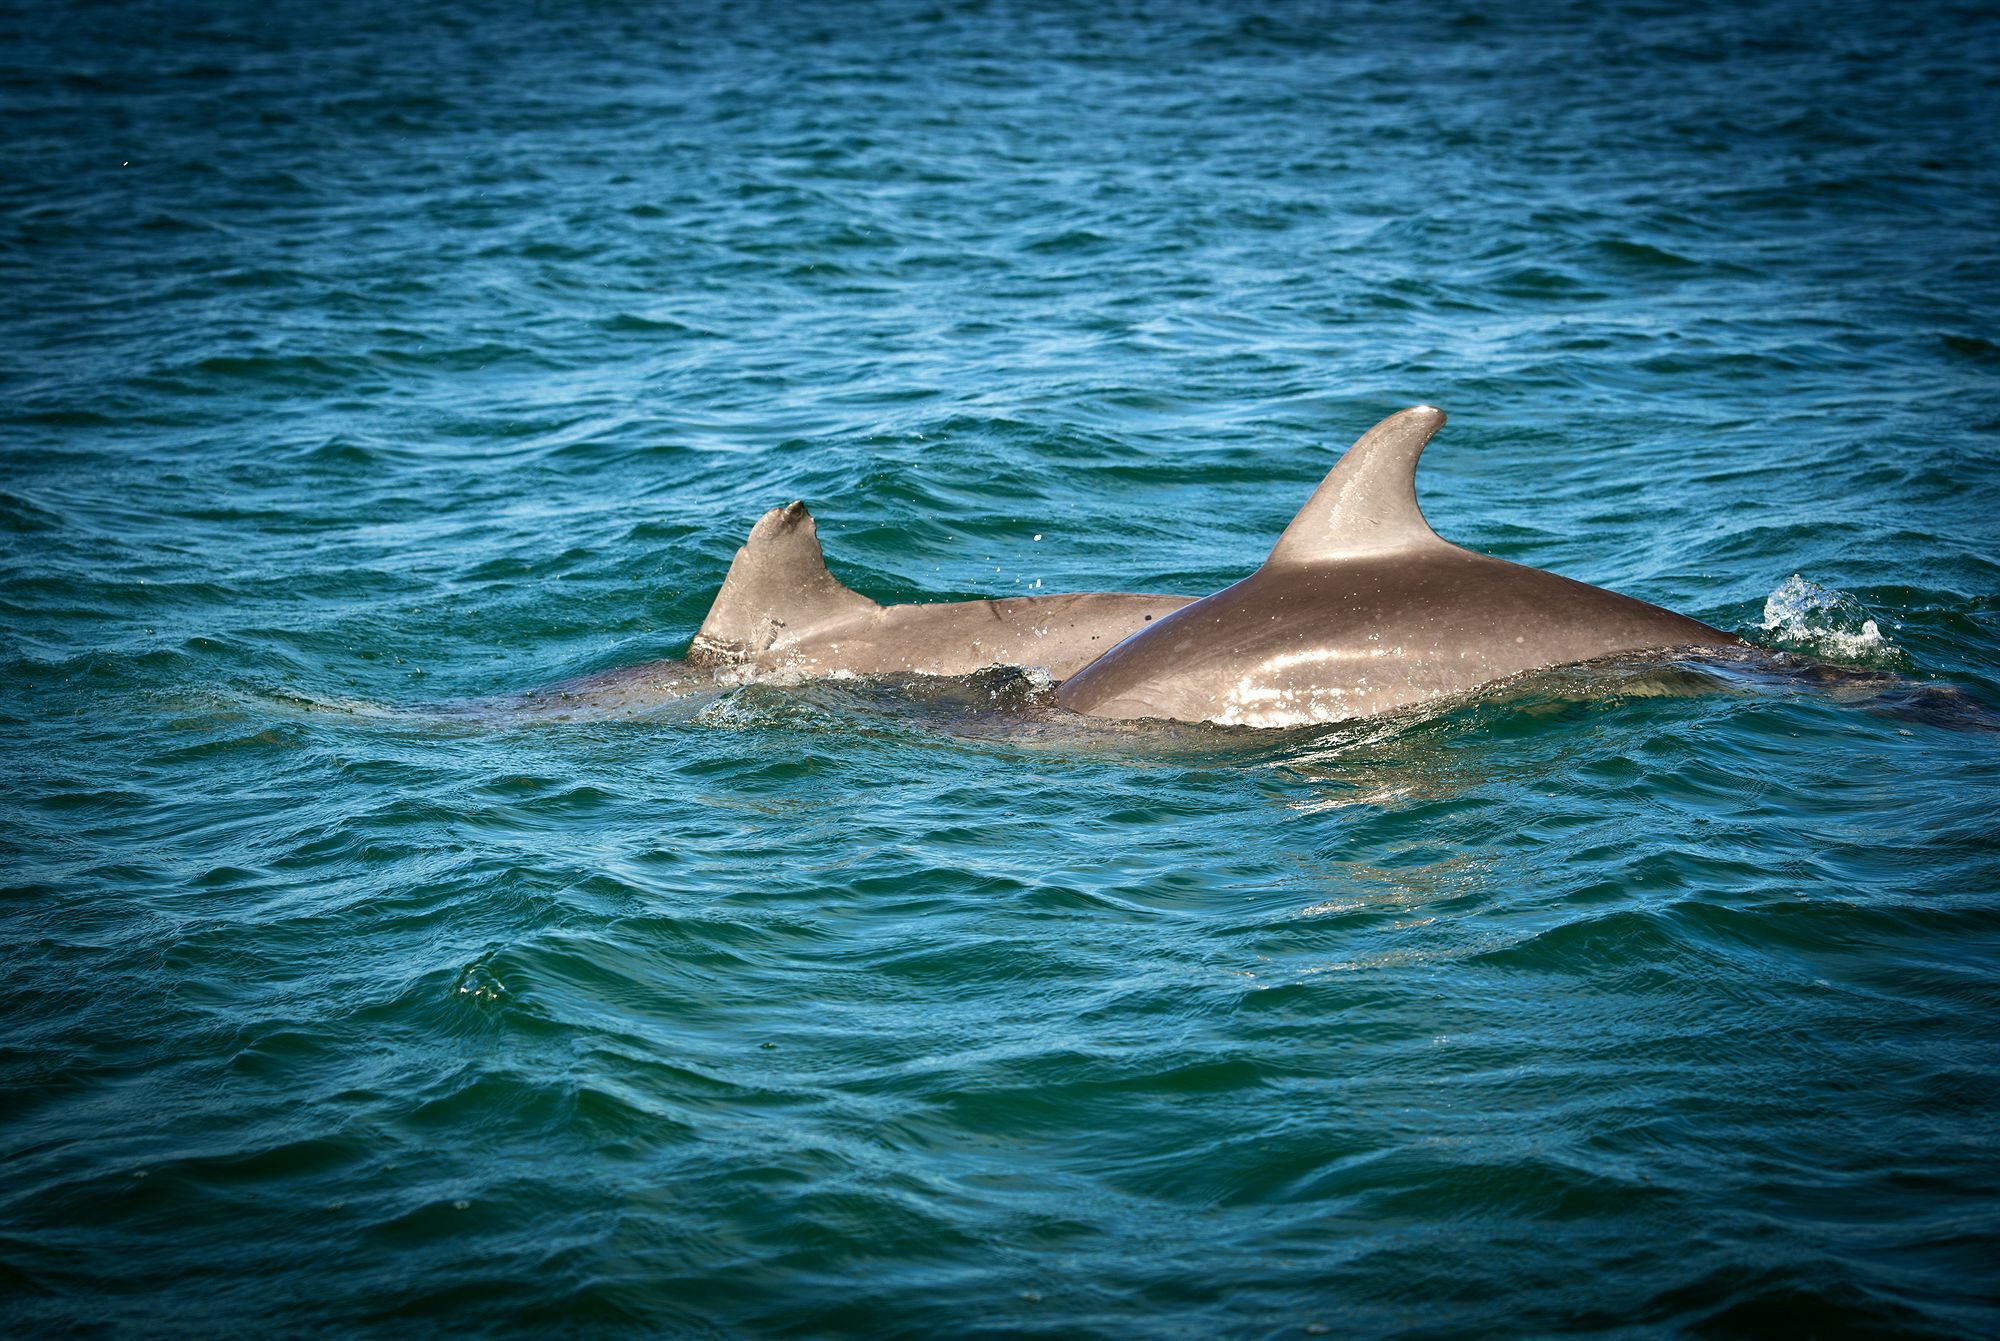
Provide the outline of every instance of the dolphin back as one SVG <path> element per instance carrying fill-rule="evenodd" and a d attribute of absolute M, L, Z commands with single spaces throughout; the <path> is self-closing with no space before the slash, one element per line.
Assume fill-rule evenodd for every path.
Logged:
<path fill-rule="evenodd" d="M 1148 625 L 1062 684 L 1058 700 L 1072 711 L 1114 718 L 1148 717 L 1274 728 L 1365 717 L 1457 696 L 1525 672 L 1617 654 L 1737 643 L 1729 634 L 1644 602 L 1453 545 L 1433 533 L 1416 503 L 1416 460 L 1446 417 L 1433 407 L 1418 406 L 1387 418 L 1356 441 L 1283 533 L 1264 565 L 1244 580 Z"/>

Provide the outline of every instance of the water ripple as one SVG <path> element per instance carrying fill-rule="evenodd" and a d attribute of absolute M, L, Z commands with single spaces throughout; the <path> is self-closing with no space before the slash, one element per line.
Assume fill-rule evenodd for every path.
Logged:
<path fill-rule="evenodd" d="M 0 185 L 0 705 L 8 767 L 0 1004 L 0 1324 L 12 1334 L 235 1332 L 930 1335 L 1990 1334 L 2000 1168 L 1993 1156 L 1999 603 L 1992 26 L 1971 9 L 1395 7 L 706 6 L 473 11 L 364 4 L 50 7 L 0 18 L 11 171 Z M 793 497 L 814 507 L 835 572 L 881 601 L 1117 588 L 1204 594 L 1242 577 L 1360 428 L 1419 400 L 1453 413 L 1419 478 L 1428 516 L 1461 543 L 1679 608 L 1757 643 L 1743 654 L 1566 668 L 1404 718 L 1278 733 L 1078 721 L 1051 706 L 1046 677 L 697 685 L 662 667 L 600 713 L 539 688 L 679 655 L 754 518 Z"/>

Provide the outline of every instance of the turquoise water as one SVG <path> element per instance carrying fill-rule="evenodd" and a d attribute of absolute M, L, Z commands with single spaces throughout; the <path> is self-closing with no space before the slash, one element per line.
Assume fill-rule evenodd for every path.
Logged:
<path fill-rule="evenodd" d="M 1977 8 L 1756 5 L 1702 17 L 1672 7 L 879 5 L 853 8 L 261 4 L 10 7 L 0 29 L 0 535 L 5 891 L 0 910 L 0 1323 L 11 1333 L 433 1335 L 1991 1335 L 2000 1325 L 2000 735 L 2000 241 L 1999 32 Z M 721 688 L 613 721 L 462 708 L 682 650 L 755 516 L 803 498 L 843 579 L 883 601 L 1110 588 L 1205 594 L 1248 572 L 1343 447 L 1384 413 L 1426 400 L 1453 414 L 1419 476 L 1442 533 L 1882 678 L 1703 663 L 1565 672 L 1428 717 L 1287 733 L 1095 725 L 1062 716 L 1033 677 Z"/>

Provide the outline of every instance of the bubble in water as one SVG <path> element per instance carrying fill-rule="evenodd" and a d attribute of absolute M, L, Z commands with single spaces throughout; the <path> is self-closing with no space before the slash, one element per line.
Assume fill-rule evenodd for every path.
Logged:
<path fill-rule="evenodd" d="M 475 963 L 464 967 L 455 983 L 455 991 L 457 995 L 480 1001 L 497 1001 L 505 995 L 506 989 L 492 969 L 481 963 Z"/>
<path fill-rule="evenodd" d="M 1898 650 L 1883 634 L 1877 623 L 1852 595 L 1822 586 L 1795 574 L 1767 596 L 1761 626 L 1778 644 L 1821 655 L 1879 663 L 1896 657 Z"/>

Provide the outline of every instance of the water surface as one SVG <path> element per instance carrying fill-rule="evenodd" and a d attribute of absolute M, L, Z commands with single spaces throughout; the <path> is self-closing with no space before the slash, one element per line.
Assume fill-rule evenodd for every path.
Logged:
<path fill-rule="evenodd" d="M 2000 535 L 1996 29 L 1978 7 L 1310 5 L 429 6 L 10 6 L 0 29 L 0 636 L 6 896 L 0 912 L 0 1321 L 16 1333 L 995 1335 L 1989 1335 L 1999 1326 L 2000 762 Z M 1383 414 L 1423 401 L 1452 413 L 1418 478 L 1430 519 L 1455 541 L 1665 604 L 1760 642 L 1963 692 L 1886 694 L 1716 665 L 1567 672 L 1424 718 L 1283 733 L 1089 725 L 1050 711 L 1034 679 L 740 686 L 617 719 L 485 718 L 439 708 L 681 652 L 754 517 L 796 497 L 814 508 L 836 573 L 881 601 L 1111 588 L 1205 594 L 1247 573 L 1345 445 Z"/>

